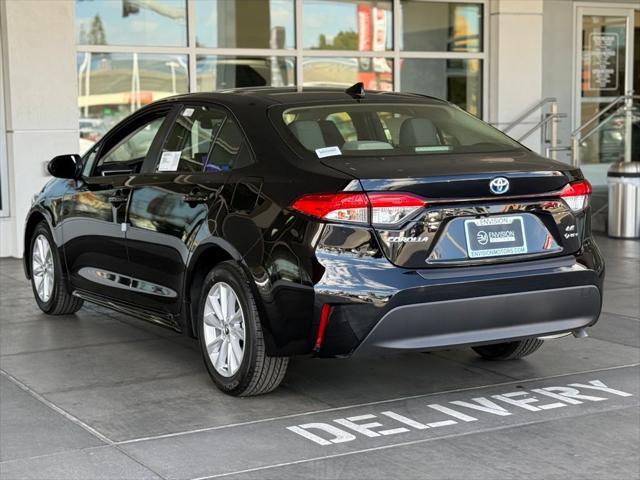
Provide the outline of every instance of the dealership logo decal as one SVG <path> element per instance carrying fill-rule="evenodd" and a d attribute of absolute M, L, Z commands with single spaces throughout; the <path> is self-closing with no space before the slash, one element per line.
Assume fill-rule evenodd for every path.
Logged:
<path fill-rule="evenodd" d="M 426 405 L 428 412 L 419 418 L 415 417 L 411 418 L 389 410 L 334 419 L 328 422 L 315 422 L 285 427 L 290 431 L 308 440 L 324 447 L 361 439 L 409 433 L 413 431 L 427 431 L 472 422 L 485 420 L 492 417 L 507 417 L 523 411 L 540 412 L 559 408 L 575 406 L 585 403 L 606 401 L 612 396 L 631 397 L 633 394 L 609 387 L 599 380 L 593 380 L 586 383 L 573 383 L 563 386 L 554 386 L 530 389 L 530 391 L 520 390 L 484 397 L 477 397 L 451 401 L 441 404 L 434 403 Z"/>
<path fill-rule="evenodd" d="M 508 179 L 504 177 L 496 177 L 490 181 L 489 186 L 491 192 L 497 195 L 506 193 L 509 189 L 510 184 Z"/>
<path fill-rule="evenodd" d="M 477 240 L 479 244 L 484 246 L 488 243 L 489 239 L 489 238 L 486 231 L 482 230 L 477 233 Z"/>

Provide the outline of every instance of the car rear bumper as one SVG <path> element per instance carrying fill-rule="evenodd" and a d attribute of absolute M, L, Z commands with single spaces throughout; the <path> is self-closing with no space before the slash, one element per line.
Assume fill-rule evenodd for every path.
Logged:
<path fill-rule="evenodd" d="M 472 345 L 554 334 L 575 330 L 593 324 L 597 319 L 600 311 L 601 297 L 599 289 L 593 285 L 466 298 L 400 306 L 392 309 L 383 316 L 356 349 L 352 355 L 371 355 L 387 353 L 391 351 L 418 351 L 451 346 Z"/>
<path fill-rule="evenodd" d="M 408 351 L 419 351 L 447 347 L 493 343 L 568 332 L 593 325 L 601 312 L 604 265 L 596 245 L 588 241 L 578 255 L 507 264 L 453 268 L 441 268 L 416 271 L 378 266 L 376 261 L 342 257 L 338 264 L 337 259 L 320 254 L 318 258 L 326 270 L 323 281 L 315 286 L 317 307 L 327 303 L 332 306 L 322 345 L 315 353 L 323 357 L 379 354 Z"/>

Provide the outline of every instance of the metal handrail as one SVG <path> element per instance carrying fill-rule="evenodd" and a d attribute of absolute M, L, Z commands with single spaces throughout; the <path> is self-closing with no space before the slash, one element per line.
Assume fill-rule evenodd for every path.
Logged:
<path fill-rule="evenodd" d="M 607 124 L 607 123 L 623 109 L 627 107 L 624 106 L 620 106 L 613 111 L 603 119 L 595 126 L 583 135 L 580 136 L 580 140 L 585 141 Z"/>
<path fill-rule="evenodd" d="M 533 106 L 519 117 L 501 130 L 506 133 L 514 128 L 521 123 L 527 118 L 534 113 L 542 108 L 549 103 L 553 103 L 557 104 L 557 99 L 553 97 L 548 97 L 543 99 Z"/>
<path fill-rule="evenodd" d="M 527 138 L 537 130 L 541 127 L 546 127 L 549 122 L 557 120 L 561 118 L 566 118 L 567 115 L 555 112 L 548 114 L 524 134 L 517 139 L 520 143 Z M 551 143 L 556 143 L 552 138 Z"/>
<path fill-rule="evenodd" d="M 597 131 L 611 119 L 622 108 L 631 108 L 633 100 L 640 99 L 640 95 L 636 95 L 630 93 L 616 98 L 606 107 L 598 112 L 583 124 L 571 132 L 570 138 L 572 157 L 572 166 L 580 166 L 580 140 L 587 138 Z M 625 105 L 617 108 L 605 118 L 601 120 L 583 137 L 582 132 L 588 127 L 592 125 L 604 115 L 616 107 L 621 101 L 625 101 Z"/>
<path fill-rule="evenodd" d="M 550 113 L 541 113 L 541 118 L 537 123 L 516 140 L 522 142 L 538 130 L 541 129 L 541 144 L 548 145 L 545 149 L 547 156 L 551 155 L 551 158 L 556 159 L 556 155 L 558 140 L 558 124 L 560 119 L 568 115 L 558 113 L 558 104 L 556 97 L 546 97 L 538 102 L 527 110 L 508 125 L 501 130 L 506 133 L 521 124 L 538 110 L 542 110 L 547 104 L 550 104 Z M 548 138 L 548 125 L 551 124 L 550 133 L 550 138 Z"/>

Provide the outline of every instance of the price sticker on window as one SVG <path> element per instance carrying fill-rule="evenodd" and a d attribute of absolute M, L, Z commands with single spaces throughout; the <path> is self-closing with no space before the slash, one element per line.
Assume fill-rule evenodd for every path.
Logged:
<path fill-rule="evenodd" d="M 176 171 L 178 167 L 181 155 L 181 151 L 163 151 L 157 170 L 160 172 Z"/>

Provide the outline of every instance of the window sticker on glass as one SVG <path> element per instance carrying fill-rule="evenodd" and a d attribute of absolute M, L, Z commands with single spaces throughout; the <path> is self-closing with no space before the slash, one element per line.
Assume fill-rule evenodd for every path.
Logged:
<path fill-rule="evenodd" d="M 194 113 L 194 109 L 192 108 L 185 108 L 182 114 L 185 117 L 192 117 L 190 116 Z"/>
<path fill-rule="evenodd" d="M 316 149 L 315 151 L 319 159 L 320 158 L 324 158 L 326 157 L 342 155 L 342 153 L 339 147 L 335 146 L 330 146 L 332 147 L 325 147 Z"/>
<path fill-rule="evenodd" d="M 158 171 L 161 172 L 176 171 L 178 167 L 181 155 L 181 151 L 163 151 L 158 167 Z"/>

